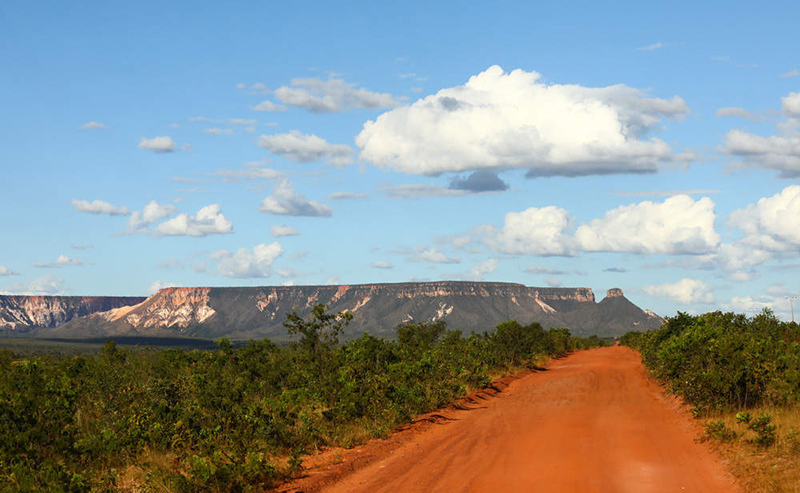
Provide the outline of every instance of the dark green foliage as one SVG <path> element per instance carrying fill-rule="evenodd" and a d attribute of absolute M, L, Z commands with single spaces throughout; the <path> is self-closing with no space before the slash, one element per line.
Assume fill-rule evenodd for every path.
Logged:
<path fill-rule="evenodd" d="M 95 355 L 83 356 L 40 355 L 21 358 L 9 351 L 0 351 L 0 491 L 114 491 L 121 471 L 133 464 L 142 468 L 144 479 L 176 491 L 262 491 L 299 469 L 302 454 L 324 445 L 353 446 L 355 437 L 385 436 L 390 430 L 422 413 L 454 401 L 469 389 L 487 385 L 491 375 L 533 364 L 537 360 L 561 355 L 572 349 L 601 346 L 599 338 L 573 338 L 566 329 L 543 330 L 538 324 L 503 323 L 491 333 L 463 337 L 460 331 L 448 331 L 444 322 L 407 324 L 397 328 L 397 340 L 386 340 L 367 335 L 340 346 L 337 340 L 351 318 L 349 314 L 330 314 L 319 304 L 306 320 L 294 314 L 287 316 L 286 327 L 301 338 L 288 349 L 281 349 L 267 339 L 236 348 L 227 338 L 217 340 L 218 351 L 150 350 L 123 350 L 110 341 Z M 346 433 L 353 429 L 361 430 L 361 434 Z"/>
<path fill-rule="evenodd" d="M 766 446 L 770 446 L 774 444 L 776 439 L 776 433 L 777 425 L 771 424 L 772 420 L 770 415 L 766 414 L 751 420 L 747 428 L 757 433 L 754 441 L 757 445 Z"/>
<path fill-rule="evenodd" d="M 622 343 L 640 349 L 644 363 L 656 375 L 698 408 L 745 408 L 763 404 L 776 405 L 796 403 L 800 396 L 800 329 L 797 324 L 780 322 L 769 309 L 754 317 L 729 313 L 715 312 L 694 316 L 679 312 L 675 317 L 667 318 L 660 329 L 642 333 L 630 333 L 623 336 Z"/>
<path fill-rule="evenodd" d="M 701 438 L 702 441 L 711 440 L 711 439 L 721 441 L 730 441 L 736 439 L 738 435 L 735 431 L 727 427 L 722 419 L 704 423 L 704 433 Z"/>

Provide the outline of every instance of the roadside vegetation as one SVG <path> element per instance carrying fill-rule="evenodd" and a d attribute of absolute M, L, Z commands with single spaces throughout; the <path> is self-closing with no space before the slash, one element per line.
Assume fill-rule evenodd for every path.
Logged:
<path fill-rule="evenodd" d="M 265 339 L 236 349 L 228 339 L 218 340 L 218 351 L 154 350 L 123 350 L 110 341 L 95 355 L 19 355 L 7 350 L 0 350 L 0 491 L 100 491 L 217 492 L 260 491 L 291 476 L 301 468 L 301 457 L 324 446 L 350 447 L 372 437 L 381 437 L 420 414 L 453 402 L 470 390 L 487 386 L 493 378 L 527 367 L 531 368 L 573 350 L 604 345 L 598 338 L 577 338 L 564 328 L 544 330 L 537 322 L 524 326 L 512 320 L 499 325 L 490 332 L 464 337 L 460 331 L 448 330 L 444 322 L 399 325 L 394 341 L 366 335 L 341 345 L 339 340 L 352 315 L 328 313 L 323 305 L 317 305 L 307 320 L 291 313 L 284 324 L 298 341 L 283 349 Z"/>
<path fill-rule="evenodd" d="M 666 319 L 661 328 L 647 332 L 631 332 L 621 338 L 621 343 L 640 350 L 644 363 L 654 376 L 693 405 L 696 416 L 704 421 L 701 440 L 710 440 L 729 462 L 734 473 L 748 492 L 800 492 L 800 325 L 779 321 L 770 310 L 753 317 L 731 313 L 714 312 L 696 316 L 681 313 Z"/>

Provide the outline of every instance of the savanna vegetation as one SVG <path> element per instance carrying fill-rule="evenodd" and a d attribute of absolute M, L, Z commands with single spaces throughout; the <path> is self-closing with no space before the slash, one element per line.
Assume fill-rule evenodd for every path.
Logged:
<path fill-rule="evenodd" d="M 603 345 L 599 338 L 574 338 L 566 328 L 544 330 L 537 322 L 524 326 L 512 320 L 499 325 L 490 332 L 465 336 L 459 331 L 448 330 L 444 322 L 399 325 L 395 340 L 386 340 L 367 335 L 340 345 L 339 340 L 351 316 L 346 313 L 334 315 L 318 304 L 306 320 L 292 313 L 284 323 L 297 342 L 284 349 L 264 339 L 235 349 L 228 339 L 218 340 L 218 351 L 156 350 L 124 350 L 109 342 L 95 355 L 18 355 L 8 350 L 0 350 L 0 491 L 260 491 L 286 478 L 301 468 L 302 455 L 323 446 L 351 446 L 368 438 L 385 436 L 394 428 L 421 414 L 453 401 L 470 390 L 488 385 L 492 378 L 557 357 L 572 350 Z"/>
<path fill-rule="evenodd" d="M 739 314 L 716 312 L 696 316 L 680 313 L 666 320 L 660 329 L 642 333 L 632 331 L 621 338 L 621 343 L 639 349 L 644 363 L 654 376 L 693 405 L 695 414 L 704 421 L 702 440 L 711 440 L 730 462 L 734 473 L 750 492 L 800 492 L 800 325 L 780 321 L 770 310 L 752 317 Z"/>

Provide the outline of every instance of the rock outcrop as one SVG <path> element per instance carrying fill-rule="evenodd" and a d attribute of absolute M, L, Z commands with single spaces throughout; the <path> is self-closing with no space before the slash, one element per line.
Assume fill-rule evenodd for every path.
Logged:
<path fill-rule="evenodd" d="M 0 295 L 0 333 L 10 333 L 17 334 L 24 333 L 36 328 L 52 328 L 57 327 L 77 318 L 126 306 L 135 305 L 144 301 L 145 297 L 102 297 L 50 296 Z"/>
<path fill-rule="evenodd" d="M 321 286 L 287 286 L 212 288 L 165 288 L 138 305 L 116 309 L 75 320 L 66 325 L 47 331 L 48 335 L 60 337 L 82 337 L 102 335 L 182 335 L 198 337 L 230 336 L 235 339 L 269 337 L 277 340 L 286 339 L 287 333 L 283 323 L 292 309 L 305 316 L 315 304 L 324 304 L 333 312 L 350 311 L 354 316 L 346 334 L 353 338 L 365 332 L 391 338 L 396 326 L 404 322 L 445 320 L 449 327 L 466 333 L 488 331 L 501 322 L 513 319 L 526 323 L 536 321 L 545 326 L 569 327 L 576 334 L 619 335 L 629 330 L 659 327 L 661 319 L 645 312 L 626 299 L 620 289 L 609 290 L 607 298 L 597 304 L 590 288 L 539 288 L 510 283 L 443 281 L 439 282 Z M 620 318 L 614 311 L 622 309 Z"/>

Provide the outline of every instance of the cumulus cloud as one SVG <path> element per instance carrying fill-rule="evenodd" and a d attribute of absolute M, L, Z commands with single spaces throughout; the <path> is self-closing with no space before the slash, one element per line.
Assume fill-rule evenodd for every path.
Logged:
<path fill-rule="evenodd" d="M 322 113 L 339 112 L 357 108 L 370 109 L 391 108 L 399 104 L 389 93 L 379 93 L 360 88 L 354 83 L 348 83 L 343 80 L 334 78 L 325 81 L 314 78 L 299 78 L 291 80 L 291 85 L 278 88 L 274 92 L 275 97 L 285 104 L 305 109 L 313 113 Z"/>
<path fill-rule="evenodd" d="M 91 121 L 84 124 L 79 127 L 81 129 L 104 129 L 109 128 L 105 124 L 93 121 Z"/>
<path fill-rule="evenodd" d="M 659 285 L 649 285 L 644 287 L 643 290 L 648 295 L 660 297 L 666 297 L 675 302 L 683 304 L 706 303 L 710 303 L 714 302 L 714 293 L 710 286 L 704 282 L 696 279 L 685 278 L 675 283 L 667 283 Z"/>
<path fill-rule="evenodd" d="M 314 200 L 309 200 L 303 195 L 296 193 L 292 182 L 288 180 L 282 180 L 273 190 L 273 194 L 265 198 L 259 207 L 259 211 L 279 215 L 304 216 L 317 217 L 327 217 L 332 215 L 332 209 L 326 205 Z"/>
<path fill-rule="evenodd" d="M 416 254 L 407 258 L 406 260 L 412 262 L 423 262 L 447 264 L 451 264 L 460 263 L 460 259 L 457 257 L 448 257 L 443 253 L 434 247 L 433 248 L 421 247 L 417 249 Z"/>
<path fill-rule="evenodd" d="M 160 280 L 156 280 L 149 284 L 147 290 L 148 295 L 151 295 L 161 290 L 162 289 L 176 287 L 182 287 L 182 284 L 170 282 L 164 282 Z"/>
<path fill-rule="evenodd" d="M 528 176 L 573 176 L 618 173 L 655 173 L 660 162 L 673 160 L 672 150 L 667 143 L 648 134 L 662 126 L 665 118 L 685 116 L 689 110 L 684 101 L 676 96 L 669 100 L 649 97 L 644 91 L 622 85 L 594 88 L 571 85 L 550 85 L 543 82 L 539 73 L 516 70 L 508 74 L 497 65 L 469 79 L 466 85 L 443 89 L 410 105 L 394 109 L 365 124 L 355 140 L 361 151 L 360 159 L 405 173 L 431 175 L 447 172 L 515 168 L 528 169 Z"/>
<path fill-rule="evenodd" d="M 743 108 L 737 107 L 724 107 L 719 109 L 715 113 L 717 117 L 738 117 L 746 119 L 753 121 L 760 121 L 761 119 L 759 116 L 755 115 L 748 111 Z"/>
<path fill-rule="evenodd" d="M 216 234 L 226 234 L 231 232 L 233 228 L 231 221 L 226 218 L 221 212 L 221 205 L 217 204 L 211 204 L 201 208 L 193 217 L 185 213 L 180 214 L 173 218 L 158 225 L 155 230 L 156 235 L 171 236 L 184 236 L 201 237 Z"/>
<path fill-rule="evenodd" d="M 131 216 L 128 222 L 129 229 L 128 233 L 143 233 L 147 232 L 149 226 L 176 213 L 178 208 L 171 204 L 161 204 L 154 200 L 146 205 L 142 211 L 134 211 Z"/>
<path fill-rule="evenodd" d="M 321 161 L 324 159 L 337 166 L 353 163 L 352 150 L 349 146 L 338 144 L 330 144 L 326 140 L 315 135 L 309 135 L 303 134 L 296 130 L 288 133 L 269 135 L 261 135 L 257 145 L 267 149 L 271 153 L 283 156 L 295 162 L 304 163 Z"/>
<path fill-rule="evenodd" d="M 486 275 L 493 273 L 496 269 L 499 262 L 497 258 L 491 258 L 484 261 L 476 263 L 470 270 L 466 277 L 469 280 L 474 280 L 479 281 L 484 279 Z"/>
<path fill-rule="evenodd" d="M 138 148 L 152 151 L 156 153 L 170 153 L 175 151 L 176 145 L 172 138 L 168 136 L 158 136 L 149 139 L 144 137 L 141 138 Z"/>
<path fill-rule="evenodd" d="M 85 200 L 73 199 L 71 203 L 74 209 L 79 212 L 94 214 L 105 214 L 113 216 L 120 215 L 129 215 L 131 211 L 126 207 L 113 205 L 108 202 L 100 200 L 94 200 L 90 202 Z"/>
<path fill-rule="evenodd" d="M 383 269 L 389 269 L 393 268 L 393 266 L 391 262 L 387 261 L 377 261 L 373 263 L 370 265 L 374 268 Z"/>
<path fill-rule="evenodd" d="M 506 214 L 503 226 L 499 228 L 491 225 L 480 227 L 478 231 L 488 245 L 494 250 L 510 254 L 526 254 L 548 256 L 571 256 L 576 254 L 573 247 L 573 241 L 569 233 L 573 221 L 568 211 L 554 206 L 548 206 L 540 208 L 533 207 L 521 212 L 510 212 Z"/>
<path fill-rule="evenodd" d="M 282 105 L 275 104 L 273 101 L 265 100 L 260 103 L 250 108 L 254 111 L 277 112 L 286 111 L 287 107 Z"/>
<path fill-rule="evenodd" d="M 218 271 L 221 276 L 239 278 L 265 278 L 270 276 L 272 272 L 272 265 L 275 260 L 282 255 L 284 251 L 281 245 L 276 242 L 269 244 L 260 244 L 253 247 L 252 249 L 244 248 L 239 249 L 236 253 L 225 251 L 215 252 L 217 253 L 213 256 L 219 260 L 218 267 Z"/>
<path fill-rule="evenodd" d="M 731 130 L 726 134 L 723 145 L 718 148 L 719 152 L 741 159 L 740 166 L 768 169 L 778 171 L 780 178 L 795 178 L 800 177 L 800 124 L 800 93 L 791 93 L 787 96 L 782 98 L 782 111 L 785 118 L 780 122 L 776 124 L 777 134 L 765 137 L 736 129 Z"/>
<path fill-rule="evenodd" d="M 797 251 L 800 247 L 800 185 L 793 185 L 785 188 L 780 192 L 772 196 L 760 199 L 756 204 L 750 204 L 745 208 L 734 211 L 729 217 L 728 224 L 741 230 L 745 234 L 740 243 L 753 248 L 777 252 Z"/>
<path fill-rule="evenodd" d="M 45 268 L 59 268 L 65 266 L 78 266 L 83 265 L 83 260 L 75 258 L 71 258 L 65 255 L 61 254 L 57 258 L 54 262 L 38 262 L 34 264 L 34 267 Z"/>
<path fill-rule="evenodd" d="M 271 236 L 275 237 L 298 236 L 301 234 L 297 230 L 289 226 L 285 225 L 275 225 L 271 227 Z"/>
<path fill-rule="evenodd" d="M 631 205 L 621 206 L 606 213 L 603 218 L 593 220 L 578 227 L 574 236 L 581 251 L 642 253 L 653 254 L 703 254 L 714 250 L 720 245 L 720 237 L 714 228 L 715 215 L 713 202 L 707 196 L 696 201 L 688 196 L 673 196 L 660 203 L 646 201 Z"/>
<path fill-rule="evenodd" d="M 232 118 L 228 120 L 231 124 L 238 125 L 246 125 L 251 126 L 257 124 L 257 120 L 253 119 Z"/>
<path fill-rule="evenodd" d="M 492 191 L 506 191 L 510 186 L 505 182 L 494 172 L 486 170 L 480 170 L 472 173 L 465 177 L 458 176 L 453 178 L 450 184 L 450 188 L 456 190 L 462 190 L 476 193 Z"/>
<path fill-rule="evenodd" d="M 6 276 L 10 276 L 19 275 L 19 272 L 10 269 L 3 265 L 0 265 L 0 277 Z"/>
<path fill-rule="evenodd" d="M 67 290 L 63 279 L 58 278 L 48 275 L 30 281 L 11 284 L 0 290 L 0 294 L 17 295 L 36 295 L 40 296 L 53 295 L 65 295 Z"/>

